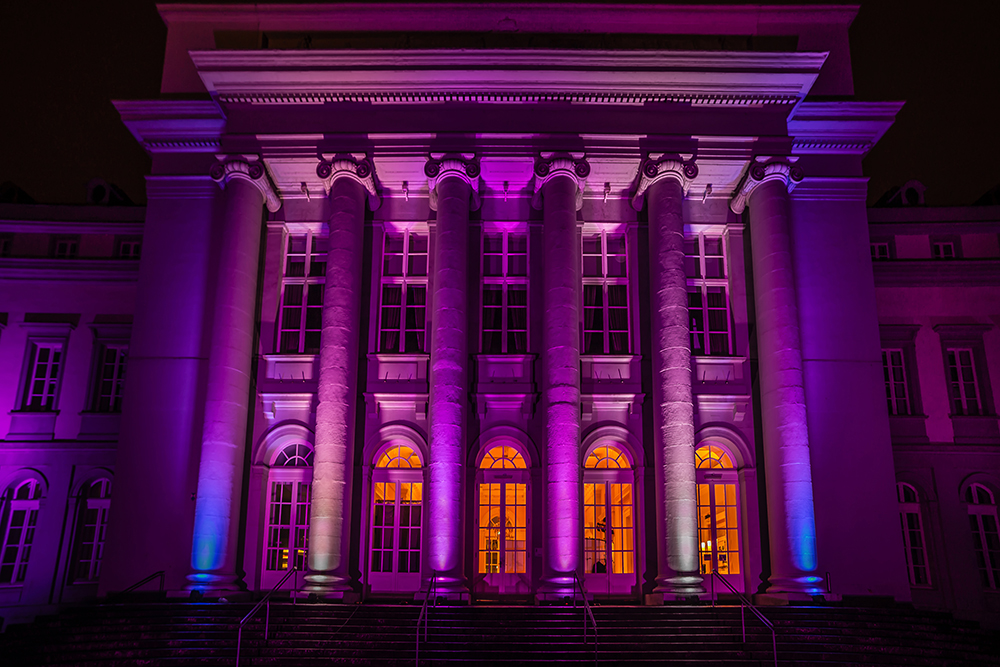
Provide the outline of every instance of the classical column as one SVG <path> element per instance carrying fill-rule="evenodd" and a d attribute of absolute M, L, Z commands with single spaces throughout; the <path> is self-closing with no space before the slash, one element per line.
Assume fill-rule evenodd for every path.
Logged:
<path fill-rule="evenodd" d="M 195 589 L 231 590 L 237 588 L 236 558 L 237 520 L 242 490 L 242 479 L 250 389 L 262 215 L 262 204 L 274 213 L 280 206 L 280 200 L 271 185 L 260 162 L 233 159 L 213 165 L 211 176 L 225 191 L 219 250 L 206 383 L 205 408 L 197 491 L 189 587 Z"/>
<path fill-rule="evenodd" d="M 543 395 L 545 414 L 545 527 L 542 595 L 571 596 L 574 589 L 573 574 L 581 565 L 581 399 L 580 352 L 581 251 L 578 234 L 577 212 L 582 206 L 582 192 L 591 167 L 585 160 L 558 159 L 536 162 L 534 207 L 543 209 L 544 285 L 543 310 Z"/>
<path fill-rule="evenodd" d="M 756 158 L 731 203 L 732 210 L 739 215 L 748 205 L 756 315 L 761 411 L 771 562 L 770 593 L 789 595 L 821 593 L 817 565 L 816 539 L 807 418 L 798 312 L 791 249 L 788 192 L 802 177 L 800 170 L 783 160 Z"/>
<path fill-rule="evenodd" d="M 380 202 L 375 189 L 373 170 L 370 162 L 344 158 L 318 164 L 317 175 L 322 178 L 329 194 L 330 218 L 319 361 L 313 477 L 311 487 L 307 590 L 320 594 L 338 594 L 351 589 L 352 578 L 349 571 L 351 499 L 351 486 L 354 456 L 355 420 L 358 380 L 359 337 L 361 329 L 362 256 L 366 197 L 374 211 Z"/>
<path fill-rule="evenodd" d="M 684 190 L 699 171 L 694 164 L 666 158 L 643 163 L 639 186 L 632 205 L 641 211 L 643 195 L 647 199 L 650 252 L 652 347 L 655 486 L 658 515 L 656 523 L 657 536 L 658 570 L 654 592 L 686 597 L 704 593 L 699 568 L 691 359 L 687 285 L 684 262 L 682 205 Z"/>
<path fill-rule="evenodd" d="M 428 565 L 438 576 L 438 589 L 444 594 L 464 594 L 468 592 L 462 565 L 462 487 L 465 452 L 468 376 L 467 241 L 470 209 L 479 208 L 478 190 L 479 162 L 447 158 L 428 161 L 424 169 L 429 181 L 431 208 L 437 212 L 432 274 L 428 424 L 429 445 L 428 528 Z"/>

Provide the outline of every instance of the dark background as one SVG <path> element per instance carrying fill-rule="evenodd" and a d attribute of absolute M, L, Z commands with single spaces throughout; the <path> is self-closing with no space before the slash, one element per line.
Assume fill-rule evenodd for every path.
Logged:
<path fill-rule="evenodd" d="M 12 181 L 41 203 L 83 203 L 88 179 L 98 176 L 118 185 L 137 203 L 145 202 L 144 176 L 149 170 L 149 159 L 118 118 L 111 99 L 152 99 L 158 96 L 166 31 L 153 2 L 146 0 L 109 0 L 66 2 L 7 0 L 0 9 L 0 86 L 0 182 Z M 850 31 L 856 100 L 903 100 L 907 102 L 892 128 L 864 161 L 865 174 L 870 177 L 869 204 L 891 187 L 916 177 L 927 186 L 926 201 L 929 205 L 968 205 L 1000 182 L 1000 2 L 989 0 L 938 2 L 906 0 L 865 0 Z"/>

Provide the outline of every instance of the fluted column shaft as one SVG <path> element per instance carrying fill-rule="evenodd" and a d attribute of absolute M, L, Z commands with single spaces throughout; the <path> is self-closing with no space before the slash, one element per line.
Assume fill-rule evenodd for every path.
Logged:
<path fill-rule="evenodd" d="M 770 593 L 819 593 L 811 470 L 799 322 L 791 250 L 789 207 L 786 181 L 782 178 L 762 181 L 749 195 L 751 242 L 755 300 L 762 424 L 771 560 Z"/>
<path fill-rule="evenodd" d="M 362 280 L 362 255 L 366 190 L 354 177 L 334 177 L 330 191 L 329 238 L 324 292 L 316 416 L 315 449 L 311 492 L 307 589 L 318 592 L 349 590 L 351 581 L 349 569 L 351 501 L 351 483 L 353 470 Z"/>
<path fill-rule="evenodd" d="M 465 409 L 468 402 L 467 248 L 471 187 L 463 178 L 445 173 L 436 183 L 437 217 L 432 281 L 428 420 L 429 442 L 429 486 L 427 496 L 429 525 L 428 548 L 428 566 L 438 574 L 438 587 L 443 593 L 467 591 L 462 566 L 462 488 L 466 427 Z"/>
<path fill-rule="evenodd" d="M 580 443 L 581 423 L 580 334 L 580 310 L 581 260 L 576 221 L 578 181 L 568 173 L 554 176 L 542 185 L 544 262 L 543 345 L 546 467 L 545 472 L 545 506 L 546 532 L 544 546 L 545 569 L 543 586 L 549 592 L 572 594 L 574 573 L 581 563 L 581 515 L 580 511 L 581 481 Z"/>
<path fill-rule="evenodd" d="M 680 179 L 668 176 L 651 183 L 647 192 L 650 246 L 650 263 L 653 364 L 653 395 L 654 409 L 656 498 L 661 517 L 656 521 L 658 562 L 657 592 L 686 596 L 703 593 L 699 571 L 691 359 L 687 285 L 684 263 L 682 202 L 683 191 Z"/>
<path fill-rule="evenodd" d="M 263 197 L 260 189 L 245 178 L 229 178 L 225 186 L 221 238 L 208 363 L 204 420 L 196 502 L 192 554 L 192 574 L 188 577 L 193 588 L 228 590 L 236 588 L 236 542 L 239 528 L 237 518 L 242 490 L 242 480 L 252 363 Z"/>

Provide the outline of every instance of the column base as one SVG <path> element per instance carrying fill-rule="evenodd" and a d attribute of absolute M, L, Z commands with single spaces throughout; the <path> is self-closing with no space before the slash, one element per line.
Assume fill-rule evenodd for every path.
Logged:
<path fill-rule="evenodd" d="M 789 592 L 784 592 L 772 593 L 768 592 L 755 594 L 751 596 L 751 600 L 755 605 L 766 606 L 781 606 L 802 603 L 829 602 L 837 601 L 838 596 L 826 594 L 820 594 L 812 595 L 803 593 Z"/>
<path fill-rule="evenodd" d="M 226 592 L 246 590 L 241 579 L 236 573 L 220 574 L 216 573 L 194 572 L 186 577 L 188 584 L 185 590 L 189 591 L 197 591 L 204 596 L 212 596 L 216 593 L 222 594 Z"/>
<path fill-rule="evenodd" d="M 304 576 L 304 584 L 301 590 L 307 594 L 326 599 L 341 599 L 344 593 L 353 592 L 354 588 L 350 578 L 339 575 L 311 572 Z"/>
<path fill-rule="evenodd" d="M 684 574 L 678 573 L 668 577 L 658 578 L 653 593 L 662 595 L 665 602 L 670 601 L 684 601 L 697 600 L 701 595 L 705 595 L 704 581 L 700 574 Z"/>
<path fill-rule="evenodd" d="M 765 594 L 774 595 L 783 595 L 787 594 L 792 596 L 801 595 L 811 598 L 826 593 L 824 578 L 814 575 L 804 575 L 799 577 L 769 577 L 769 585 Z"/>
<path fill-rule="evenodd" d="M 575 598 L 579 599 L 580 595 L 580 587 L 576 586 L 572 572 L 568 573 L 554 573 L 550 576 L 542 580 L 536 592 L 536 600 L 542 601 L 543 600 L 549 603 L 556 601 L 571 601 Z"/>

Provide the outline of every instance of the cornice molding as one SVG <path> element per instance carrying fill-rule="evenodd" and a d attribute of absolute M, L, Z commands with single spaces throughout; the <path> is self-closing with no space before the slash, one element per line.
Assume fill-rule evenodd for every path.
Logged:
<path fill-rule="evenodd" d="M 742 214 L 746 207 L 753 192 L 766 182 L 779 181 L 786 186 L 789 194 L 803 178 L 802 170 L 793 164 L 798 158 L 762 156 L 756 156 L 749 166 L 730 204 L 730 209 L 738 215 Z"/>
<path fill-rule="evenodd" d="M 362 102 L 381 104 L 460 102 L 497 103 L 540 102 L 570 102 L 580 104 L 643 104 L 649 102 L 670 102 L 712 106 L 793 106 L 807 95 L 826 59 L 827 53 L 777 53 L 646 51 L 621 53 L 587 50 L 576 51 L 529 49 L 517 50 L 197 51 L 189 53 L 206 88 L 225 104 L 320 104 L 334 102 Z"/>
<path fill-rule="evenodd" d="M 478 210 L 481 204 L 479 192 L 479 179 L 481 168 L 478 160 L 473 155 L 465 156 L 445 155 L 436 160 L 433 156 L 424 164 L 424 173 L 428 180 L 429 196 L 429 205 L 432 211 L 437 211 L 438 201 L 437 187 L 445 178 L 458 178 L 470 186 L 470 211 Z"/>
<path fill-rule="evenodd" d="M 143 100 L 139 101 L 112 101 L 123 122 L 139 143 L 150 153 L 217 153 L 220 149 L 221 136 L 227 121 L 216 101 L 176 101 Z"/>
<path fill-rule="evenodd" d="M 377 210 L 381 204 L 381 199 L 376 187 L 375 170 L 372 161 L 364 157 L 347 156 L 335 155 L 321 160 L 316 168 L 317 176 L 322 180 L 325 193 L 329 196 L 334 182 L 339 178 L 348 178 L 360 184 L 367 191 L 369 207 L 373 211 Z"/>
<path fill-rule="evenodd" d="M 65 282 L 83 283 L 90 282 L 138 282 L 139 262 L 134 260 L 95 259 L 3 258 L 0 261 L 0 280 L 16 281 Z"/>
<path fill-rule="evenodd" d="M 683 161 L 676 156 L 665 156 L 653 154 L 649 154 L 639 169 L 639 181 L 631 203 L 634 210 L 641 211 L 644 203 L 644 196 L 649 187 L 662 180 L 669 178 L 676 180 L 680 185 L 683 192 L 687 191 L 691 183 L 698 175 L 699 171 L 697 166 L 693 160 Z"/>
<path fill-rule="evenodd" d="M 279 210 L 281 206 L 281 200 L 267 175 L 264 163 L 255 156 L 241 156 L 235 157 L 218 155 L 219 162 L 211 167 L 210 176 L 223 190 L 229 182 L 235 179 L 243 180 L 251 184 L 260 192 L 269 211 L 273 213 Z"/>
<path fill-rule="evenodd" d="M 583 195 L 591 169 L 589 162 L 583 157 L 577 159 L 567 156 L 555 156 L 550 160 L 540 159 L 535 162 L 534 169 L 534 193 L 532 199 L 532 206 L 537 210 L 541 210 L 543 205 L 543 196 L 542 191 L 545 184 L 557 177 L 568 177 L 576 183 L 576 211 L 581 210 L 583 205 Z"/>
<path fill-rule="evenodd" d="M 121 222 L 101 221 L 41 221 L 0 219 L 0 233 L 35 233 L 58 234 L 106 234 L 129 235 L 141 235 L 144 230 L 144 221 L 125 221 Z"/>
<path fill-rule="evenodd" d="M 788 132 L 792 139 L 792 153 L 797 155 L 804 154 L 845 154 L 864 155 L 878 142 L 894 121 L 896 116 L 903 106 L 903 102 L 814 102 L 804 101 L 796 107 L 787 123 Z"/>

